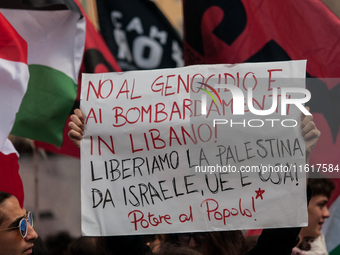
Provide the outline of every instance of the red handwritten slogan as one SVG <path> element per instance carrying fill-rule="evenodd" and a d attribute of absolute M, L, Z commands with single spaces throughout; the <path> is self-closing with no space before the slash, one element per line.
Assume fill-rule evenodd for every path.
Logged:
<path fill-rule="evenodd" d="M 305 145 L 300 133 L 299 123 L 301 112 L 296 105 L 288 103 L 282 115 L 282 96 L 288 102 L 297 95 L 281 93 L 283 87 L 304 87 L 306 61 L 286 61 L 288 62 L 250 63 L 235 65 L 202 65 L 171 69 L 118 73 L 84 74 L 82 85 L 81 106 L 85 119 L 85 132 L 81 147 L 81 174 L 82 230 L 84 235 L 98 236 L 180 232 L 187 231 L 207 231 L 213 229 L 238 229 L 291 226 L 298 226 L 307 222 L 305 201 L 305 173 L 301 170 L 305 164 Z M 244 97 L 241 101 L 228 89 L 222 87 L 226 84 L 233 85 Z M 242 103 L 243 114 L 235 114 L 236 106 Z M 262 115 L 256 114 L 264 111 L 271 108 L 273 113 Z"/>

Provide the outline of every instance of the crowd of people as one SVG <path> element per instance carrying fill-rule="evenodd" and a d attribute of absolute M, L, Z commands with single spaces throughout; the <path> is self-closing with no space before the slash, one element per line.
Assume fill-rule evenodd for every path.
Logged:
<path fill-rule="evenodd" d="M 76 238 L 72 238 L 66 233 L 62 233 L 57 236 L 42 240 L 35 231 L 33 227 L 33 214 L 20 207 L 19 203 L 16 197 L 0 190 L 0 255 L 38 254 L 85 255 L 91 255 L 138 254 L 143 255 L 160 254 L 225 255 L 286 254 L 298 255 L 309 254 L 327 254 L 324 238 L 321 232 L 322 225 L 329 214 L 327 203 L 335 186 L 331 180 L 326 178 L 309 178 L 307 192 L 308 202 L 308 226 L 303 227 L 268 229 L 263 229 L 261 235 L 247 235 L 247 231 L 236 230 L 232 231 L 221 231 L 165 234 L 120 236 L 98 237 L 83 236 Z M 307 160 L 318 139 L 320 134 L 313 121 L 311 116 L 303 116 L 302 123 L 302 135 L 306 143 L 306 152 Z M 71 118 L 69 136 L 76 146 L 80 147 L 80 142 L 84 133 L 83 116 L 81 110 L 77 109 Z"/>
<path fill-rule="evenodd" d="M 189 255 L 237 255 L 268 254 L 283 254 L 302 255 L 307 254 L 324 255 L 328 254 L 326 248 L 323 236 L 321 232 L 321 226 L 329 215 L 327 202 L 336 185 L 328 178 L 313 178 L 308 181 L 309 187 L 307 192 L 309 197 L 308 212 L 309 218 L 307 227 L 264 229 L 259 236 L 254 235 L 248 236 L 246 231 L 221 231 L 190 233 L 143 235 L 98 237 L 82 236 L 74 239 L 67 233 L 60 233 L 55 236 L 48 237 L 45 241 L 40 238 L 33 228 L 33 217 L 31 213 L 20 207 L 18 200 L 11 194 L 0 191 L 0 255 L 16 255 L 23 254 L 46 255 L 113 255 L 117 254 L 164 255 L 170 254 Z"/>

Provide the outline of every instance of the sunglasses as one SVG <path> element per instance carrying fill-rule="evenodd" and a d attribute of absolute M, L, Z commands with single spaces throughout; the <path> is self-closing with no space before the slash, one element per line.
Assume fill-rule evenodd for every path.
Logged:
<path fill-rule="evenodd" d="M 33 217 L 31 212 L 29 210 L 26 215 L 20 220 L 19 225 L 20 226 L 4 229 L 0 230 L 0 231 L 4 231 L 14 229 L 19 228 L 19 232 L 23 239 L 24 238 L 27 236 L 28 228 L 28 223 L 32 228 L 33 226 Z"/>
<path fill-rule="evenodd" d="M 195 241 L 199 243 L 206 242 L 211 239 L 209 233 L 192 233 L 194 234 L 188 233 L 182 233 L 180 234 L 173 234 L 174 238 L 176 242 L 176 243 L 181 244 L 185 244 L 189 243 L 191 238 L 193 237 L 195 240 Z"/>

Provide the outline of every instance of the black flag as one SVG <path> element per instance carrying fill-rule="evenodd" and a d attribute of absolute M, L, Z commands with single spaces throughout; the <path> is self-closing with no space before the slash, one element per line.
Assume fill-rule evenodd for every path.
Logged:
<path fill-rule="evenodd" d="M 97 0 L 98 16 L 101 32 L 110 50 L 116 58 L 119 65 L 123 70 L 138 70 L 179 67 L 184 65 L 182 50 L 182 42 L 177 32 L 163 14 L 153 2 L 146 0 L 129 0 L 119 1 Z"/>

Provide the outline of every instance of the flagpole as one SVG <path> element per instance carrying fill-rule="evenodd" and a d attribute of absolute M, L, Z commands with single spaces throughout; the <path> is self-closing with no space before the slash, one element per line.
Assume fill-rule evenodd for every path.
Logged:
<path fill-rule="evenodd" d="M 100 30 L 98 18 L 98 15 L 96 1 L 90 0 L 80 0 L 80 2 L 83 7 L 84 8 L 87 15 L 90 20 L 97 30 L 98 31 Z"/>

